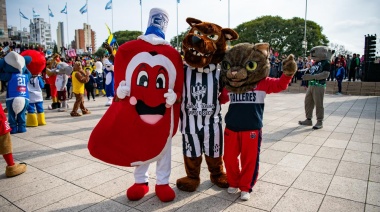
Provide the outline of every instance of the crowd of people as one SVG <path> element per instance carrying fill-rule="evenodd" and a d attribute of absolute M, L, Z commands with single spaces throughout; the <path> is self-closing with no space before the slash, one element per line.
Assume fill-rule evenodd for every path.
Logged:
<path fill-rule="evenodd" d="M 341 96 L 341 84 L 344 79 L 350 82 L 360 81 L 362 77 L 362 59 L 359 54 L 354 53 L 353 56 L 349 54 L 345 56 L 340 54 L 336 56 L 331 60 L 330 73 L 329 77 L 325 80 L 330 81 L 337 81 L 339 90 L 336 94 Z M 294 76 L 289 86 L 293 83 L 297 83 L 297 81 L 301 81 L 300 85 L 306 88 L 307 86 L 307 81 L 302 80 L 302 76 L 310 69 L 314 62 L 309 56 L 305 58 L 301 56 L 298 57 L 297 64 L 297 72 Z M 282 74 L 282 60 L 288 56 L 286 55 L 276 56 L 272 54 L 270 57 L 270 62 L 271 66 L 270 73 L 270 77 L 274 77 L 279 78 Z"/>
<path fill-rule="evenodd" d="M 90 80 L 85 85 L 85 91 L 88 101 L 92 98 L 94 102 L 96 96 L 105 96 L 105 84 L 105 75 L 103 74 L 102 67 L 96 68 L 95 64 L 98 60 L 103 63 L 104 60 L 108 59 L 108 55 L 102 58 L 90 56 L 83 56 L 71 57 L 65 56 L 61 56 L 59 61 L 65 62 L 72 67 L 77 60 L 81 63 L 84 70 L 90 72 Z M 4 42 L 0 44 L 0 58 L 4 57 L 8 53 L 11 51 L 15 51 L 19 53 L 29 49 L 33 49 L 39 51 L 44 52 L 46 56 L 46 60 L 49 60 L 53 55 L 48 56 L 42 47 L 30 45 L 31 46 L 22 46 L 13 42 Z M 45 85 L 44 89 L 45 93 L 45 100 L 51 100 L 50 82 L 47 79 L 46 69 L 41 73 Z M 68 77 L 68 81 L 66 85 L 67 89 L 67 96 L 70 100 L 73 97 L 72 92 L 72 78 L 70 74 Z M 6 92 L 6 82 L 2 81 L 1 80 L 0 93 Z"/>

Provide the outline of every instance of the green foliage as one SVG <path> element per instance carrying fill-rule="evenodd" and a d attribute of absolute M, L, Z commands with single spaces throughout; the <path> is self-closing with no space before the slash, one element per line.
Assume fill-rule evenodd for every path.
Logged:
<path fill-rule="evenodd" d="M 304 40 L 305 20 L 301 18 L 295 17 L 291 19 L 284 19 L 279 16 L 263 16 L 256 19 L 240 24 L 234 29 L 239 35 L 239 39 L 230 43 L 234 45 L 245 42 L 252 43 L 266 42 L 270 44 L 271 48 L 281 54 L 289 54 L 291 53 L 297 56 L 304 56 L 305 51 L 302 47 L 302 41 Z M 320 45 L 328 46 L 329 42 L 327 38 L 322 32 L 323 28 L 313 21 L 306 21 L 306 30 L 307 50 L 310 50 L 312 47 Z M 182 49 L 181 42 L 190 28 L 188 28 L 186 32 L 182 32 L 179 36 L 179 43 L 180 49 Z M 170 44 L 174 47 L 177 47 L 177 35 L 170 40 Z"/>
<path fill-rule="evenodd" d="M 58 50 L 56 43 L 53 48 L 53 54 L 59 53 Z"/>
<path fill-rule="evenodd" d="M 103 58 L 106 54 L 107 50 L 104 48 L 101 47 L 99 48 L 98 49 L 95 53 L 94 55 L 100 58 Z"/>
<path fill-rule="evenodd" d="M 115 38 L 116 38 L 117 43 L 119 46 L 128 41 L 135 40 L 136 40 L 138 36 L 142 35 L 142 32 L 140 31 L 130 31 L 126 30 L 124 31 L 117 31 L 113 33 Z"/>
<path fill-rule="evenodd" d="M 185 36 L 190 29 L 190 27 L 188 27 L 188 29 L 184 32 L 182 32 L 182 33 L 178 35 L 178 47 L 177 44 L 177 36 L 173 37 L 170 41 L 171 46 L 172 46 L 181 52 L 182 52 L 182 42 Z"/>
<path fill-rule="evenodd" d="M 266 42 L 270 44 L 272 49 L 282 54 L 289 54 L 291 53 L 297 56 L 303 56 L 305 51 L 302 47 L 302 42 L 304 39 L 304 27 L 305 21 L 301 18 L 295 17 L 291 19 L 284 19 L 278 16 L 263 16 L 254 20 L 240 24 L 235 29 L 239 35 L 239 39 L 232 42 L 232 46 L 238 43 L 247 42 L 251 43 Z M 306 21 L 306 31 L 307 49 L 310 50 L 313 46 L 323 45 L 327 46 L 329 42 L 326 36 L 322 32 L 322 27 L 312 21 Z"/>

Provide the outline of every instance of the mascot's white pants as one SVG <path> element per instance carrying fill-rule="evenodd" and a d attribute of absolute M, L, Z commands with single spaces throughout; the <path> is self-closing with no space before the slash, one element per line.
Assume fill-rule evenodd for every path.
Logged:
<path fill-rule="evenodd" d="M 169 183 L 170 174 L 171 170 L 171 141 L 170 139 L 170 144 L 166 151 L 158 161 L 157 159 L 156 170 L 156 174 L 157 178 L 156 183 L 158 185 L 164 185 Z M 136 167 L 134 173 L 135 183 L 142 184 L 140 183 L 145 183 L 149 182 L 149 175 L 148 170 L 150 163 L 146 164 L 144 164 Z"/>

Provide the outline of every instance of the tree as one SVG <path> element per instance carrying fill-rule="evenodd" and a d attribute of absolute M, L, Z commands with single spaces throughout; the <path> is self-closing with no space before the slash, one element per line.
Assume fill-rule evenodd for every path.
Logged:
<path fill-rule="evenodd" d="M 126 30 L 124 31 L 117 31 L 113 33 L 115 38 L 116 38 L 117 42 L 118 45 L 122 45 L 124 43 L 128 41 L 135 40 L 136 40 L 138 36 L 142 35 L 142 32 L 140 31 L 130 31 Z"/>
<path fill-rule="evenodd" d="M 335 50 L 335 54 L 336 56 L 338 55 L 342 55 L 347 56 L 345 55 L 350 55 L 353 53 L 345 49 L 346 48 L 342 45 L 334 43 L 330 43 L 330 48 L 334 50 Z"/>
<path fill-rule="evenodd" d="M 232 42 L 232 46 L 238 43 L 247 42 L 251 43 L 268 42 L 273 50 L 278 52 L 281 54 L 294 54 L 298 56 L 304 56 L 304 50 L 302 47 L 302 43 L 304 36 L 304 19 L 300 18 L 284 19 L 278 16 L 263 16 L 254 20 L 240 24 L 236 27 L 235 31 L 237 31 L 239 35 L 239 39 Z M 326 36 L 322 34 L 322 27 L 312 21 L 307 21 L 306 35 L 307 41 L 307 49 L 310 49 L 315 46 L 322 45 L 327 45 L 329 41 Z"/>
<path fill-rule="evenodd" d="M 53 54 L 54 54 L 58 53 L 58 49 L 56 43 L 53 48 Z"/>
<path fill-rule="evenodd" d="M 184 32 L 182 32 L 182 33 L 178 35 L 178 47 L 177 44 L 177 36 L 173 37 L 170 41 L 171 46 L 172 46 L 178 50 L 180 51 L 178 52 L 182 52 L 182 42 L 184 38 L 190 29 L 190 27 L 188 27 L 188 29 Z"/>
<path fill-rule="evenodd" d="M 106 54 L 107 50 L 104 48 L 101 47 L 99 48 L 98 49 L 95 53 L 94 55 L 100 58 L 103 58 Z"/>

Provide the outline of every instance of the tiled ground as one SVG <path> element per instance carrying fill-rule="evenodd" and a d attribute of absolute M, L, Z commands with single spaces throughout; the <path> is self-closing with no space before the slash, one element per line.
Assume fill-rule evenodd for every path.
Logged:
<path fill-rule="evenodd" d="M 15 159 L 29 164 L 27 173 L 14 178 L 6 178 L 4 174 L 0 174 L 0 211 L 149 211 L 305 211 L 336 211 L 349 212 L 364 211 L 369 212 L 380 211 L 380 98 L 372 96 L 345 96 L 325 95 L 325 121 L 323 130 L 314 131 L 309 127 L 298 126 L 297 121 L 304 119 L 304 94 L 281 93 L 267 96 L 264 120 L 264 138 L 262 146 L 259 181 L 254 188 L 249 201 L 241 201 L 238 194 L 230 195 L 223 189 L 217 188 L 209 181 L 206 164 L 202 163 L 201 183 L 197 191 L 192 193 L 179 191 L 175 185 L 176 179 L 184 176 L 184 169 L 180 133 L 175 135 L 172 148 L 172 171 L 170 180 L 171 186 L 175 189 L 177 196 L 173 202 L 167 203 L 160 202 L 154 193 L 155 177 L 155 164 L 151 165 L 150 192 L 141 200 L 136 202 L 128 201 L 125 195 L 126 189 L 133 184 L 133 168 L 117 167 L 99 161 L 91 157 L 87 149 L 87 141 L 91 131 L 107 108 L 103 105 L 107 100 L 103 97 L 84 103 L 93 113 L 84 117 L 72 118 L 68 113 L 61 113 L 54 111 L 46 111 L 47 126 L 28 128 L 28 133 L 12 135 Z M 4 161 L 0 159 L 0 167 L 5 167 Z M 223 112 L 226 112 L 228 105 L 223 105 Z M 47 100 L 45 107 L 51 102 Z"/>

